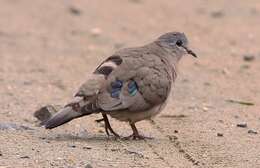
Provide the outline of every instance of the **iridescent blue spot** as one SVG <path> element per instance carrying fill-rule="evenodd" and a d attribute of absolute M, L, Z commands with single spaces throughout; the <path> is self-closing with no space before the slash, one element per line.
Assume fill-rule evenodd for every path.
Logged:
<path fill-rule="evenodd" d="M 117 80 L 113 82 L 112 81 L 111 86 L 113 88 L 121 88 L 123 86 L 123 82 L 121 80 Z"/>
<path fill-rule="evenodd" d="M 120 93 L 123 85 L 123 82 L 121 80 L 117 80 L 111 83 L 111 85 L 112 90 L 111 91 L 111 97 L 114 98 L 119 98 Z"/>
<path fill-rule="evenodd" d="M 134 81 L 130 81 L 128 84 L 128 93 L 132 96 L 136 95 L 137 91 L 138 91 L 138 87 L 136 82 Z"/>

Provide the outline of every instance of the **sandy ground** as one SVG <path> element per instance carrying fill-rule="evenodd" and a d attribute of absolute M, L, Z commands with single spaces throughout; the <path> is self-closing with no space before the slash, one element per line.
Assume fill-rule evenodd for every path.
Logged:
<path fill-rule="evenodd" d="M 260 47 L 260 4 L 258 0 L 220 0 L 216 1 L 196 0 L 185 1 L 181 0 L 84 0 L 71 1 L 65 0 L 48 1 L 44 0 L 0 0 L 0 9 L 0 124 L 11 123 L 28 126 L 34 130 L 20 130 L 4 129 L 0 130 L 0 168 L 40 167 L 59 167 L 70 168 L 83 167 L 165 167 L 188 168 L 192 167 L 213 168 L 260 168 L 260 110 L 259 106 L 260 94 Z M 97 124 L 94 119 L 100 119 L 100 114 L 75 120 L 68 124 L 50 131 L 36 126 L 33 114 L 36 109 L 47 104 L 63 104 L 70 99 L 73 93 L 100 61 L 122 47 L 139 46 L 151 41 L 163 33 L 169 31 L 181 31 L 186 33 L 190 40 L 191 47 L 199 55 L 199 59 L 185 56 L 179 67 L 179 76 L 174 89 L 172 98 L 164 111 L 154 119 L 154 124 L 147 121 L 140 122 L 136 125 L 143 134 L 154 137 L 154 140 L 138 141 L 124 141 L 106 138 L 102 124 Z M 132 132 L 127 124 L 111 120 L 116 131 L 123 135 L 127 135 Z M 255 104 L 251 106 L 225 101 L 229 99 L 247 101 Z M 252 55 L 255 59 L 251 61 L 246 61 L 242 58 L 246 55 Z M 247 128 L 236 127 L 241 123 L 247 123 Z M 249 129 L 259 133 L 248 133 Z"/>

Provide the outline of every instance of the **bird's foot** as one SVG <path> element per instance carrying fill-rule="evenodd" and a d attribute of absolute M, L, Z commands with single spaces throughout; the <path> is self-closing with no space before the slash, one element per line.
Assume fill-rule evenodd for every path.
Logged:
<path fill-rule="evenodd" d="M 138 134 L 132 134 L 132 135 L 125 137 L 121 138 L 124 140 L 141 140 L 150 139 L 154 139 L 151 137 L 149 137 Z"/>
<path fill-rule="evenodd" d="M 105 130 L 108 137 L 111 137 L 112 136 L 116 138 L 116 139 L 121 137 L 115 132 L 114 131 L 112 128 L 105 125 Z M 109 134 L 111 133 L 114 135 Z"/>
<path fill-rule="evenodd" d="M 108 137 L 111 137 L 110 133 L 114 135 L 113 136 L 117 139 L 117 138 L 121 138 L 120 137 L 112 128 L 106 115 L 104 114 L 102 114 L 103 118 L 101 119 L 96 120 L 96 122 L 99 122 L 97 123 L 104 121 L 105 125 L 105 131 Z"/>

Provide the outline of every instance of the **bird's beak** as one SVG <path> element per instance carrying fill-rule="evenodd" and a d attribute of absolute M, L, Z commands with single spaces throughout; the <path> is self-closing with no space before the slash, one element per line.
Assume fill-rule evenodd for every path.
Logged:
<path fill-rule="evenodd" d="M 187 54 L 193 55 L 192 56 L 197 58 L 197 56 L 193 51 L 188 48 L 184 46 L 181 46 L 186 50 Z"/>

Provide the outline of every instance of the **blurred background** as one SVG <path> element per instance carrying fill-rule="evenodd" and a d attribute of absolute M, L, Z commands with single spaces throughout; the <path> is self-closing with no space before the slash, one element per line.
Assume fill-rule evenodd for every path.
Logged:
<path fill-rule="evenodd" d="M 63 0 L 50 1 L 42 0 L 0 0 L 0 142 L 0 167 L 116 167 L 242 167 L 260 167 L 260 160 L 259 156 L 260 148 L 260 113 L 259 109 L 260 91 L 260 47 L 260 2 L 256 0 L 220 0 L 216 1 L 198 0 L 185 1 L 181 0 L 79 0 L 75 1 Z M 62 105 L 71 98 L 75 90 L 88 76 L 101 61 L 120 48 L 140 46 L 150 42 L 162 34 L 171 31 L 185 32 L 189 40 L 190 46 L 200 58 L 185 57 L 179 65 L 179 76 L 171 99 L 166 109 L 155 120 L 155 125 L 145 121 L 137 125 L 143 134 L 153 136 L 155 140 L 141 141 L 123 141 L 108 140 L 103 131 L 102 125 L 93 121 L 101 116 L 95 115 L 79 119 L 52 131 L 48 131 L 36 126 L 33 114 L 36 109 L 47 104 L 55 104 Z M 126 124 L 112 120 L 112 125 L 120 134 L 127 135 L 132 132 Z M 29 130 L 9 128 L 4 126 L 8 123 L 28 126 Z"/>

